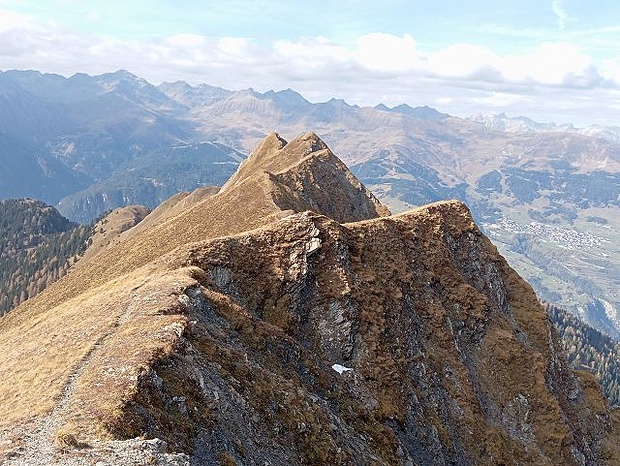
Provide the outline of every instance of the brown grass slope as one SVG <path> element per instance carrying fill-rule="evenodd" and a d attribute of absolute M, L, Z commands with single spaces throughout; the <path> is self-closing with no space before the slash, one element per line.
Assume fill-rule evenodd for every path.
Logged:
<path fill-rule="evenodd" d="M 131 230 L 126 233 L 127 240 L 111 246 L 93 262 L 85 262 L 78 273 L 58 285 L 54 290 L 35 302 L 28 303 L 25 307 L 39 309 L 58 304 L 87 289 L 98 286 L 174 249 L 181 244 L 242 232 L 267 224 L 295 207 L 295 211 L 310 210 L 329 215 L 340 221 L 350 221 L 366 219 L 378 215 L 389 215 L 389 210 L 383 206 L 359 182 L 314 133 L 307 133 L 288 143 L 274 133 L 264 140 L 217 195 L 191 196 L 197 203 L 191 203 L 175 215 L 160 215 L 157 209 L 141 222 L 152 227 L 140 235 L 134 235 Z M 294 188 L 278 180 L 278 176 L 291 177 L 308 185 L 307 179 L 320 176 L 325 181 L 322 187 L 308 192 L 294 192 Z M 321 196 L 321 204 L 313 198 L 317 194 Z M 158 221 L 152 221 L 152 216 L 156 217 Z"/>
<path fill-rule="evenodd" d="M 152 211 L 146 218 L 133 228 L 127 230 L 119 240 L 120 241 L 147 231 L 153 228 L 158 224 L 163 222 L 176 216 L 186 209 L 218 193 L 220 188 L 213 186 L 206 186 L 197 189 L 191 192 L 182 192 L 175 195 L 163 202 Z"/>
<path fill-rule="evenodd" d="M 90 245 L 82 257 L 80 263 L 85 263 L 119 237 L 123 233 L 131 229 L 145 218 L 150 212 L 149 208 L 139 205 L 132 205 L 115 209 L 94 225 Z"/>
<path fill-rule="evenodd" d="M 135 272 L 144 265 L 183 244 L 253 229 L 271 222 L 292 208 L 309 209 L 332 214 L 343 220 L 358 220 L 388 213 L 313 133 L 307 133 L 287 144 L 274 133 L 243 164 L 253 168 L 235 175 L 234 183 L 225 187 L 216 195 L 210 190 L 201 190 L 195 194 L 171 200 L 163 210 L 158 208 L 143 220 L 138 233 L 129 231 L 81 264 L 72 273 L 41 296 L 27 302 L 8 317 L 0 321 L 0 339 L 3 350 L 0 356 L 0 404 L 4 410 L 0 423 L 8 424 L 49 413 L 70 376 L 101 342 L 118 331 L 119 322 L 133 319 L 126 296 L 132 296 L 132 290 L 142 287 L 154 270 Z M 306 176 L 321 176 L 325 183 L 320 202 L 311 198 L 313 193 L 296 193 L 272 176 L 286 176 L 286 172 L 302 183 Z M 155 312 L 167 312 L 164 302 L 154 300 Z M 348 181 L 349 185 L 331 182 L 332 177 Z M 135 307 L 141 310 L 148 309 L 147 304 Z"/>
<path fill-rule="evenodd" d="M 287 144 L 276 135 L 269 136 L 219 193 L 197 203 L 143 232 L 109 247 L 28 305 L 21 307 L 0 322 L 0 424 L 7 429 L 46 415 L 56 428 L 86 444 L 97 438 L 151 436 L 165 439 L 172 450 L 190 451 L 196 464 L 217 464 L 226 460 L 242 464 L 488 464 L 618 464 L 618 427 L 593 378 L 569 371 L 553 329 L 530 287 L 518 277 L 474 224 L 468 209 L 458 201 L 434 204 L 396 216 L 370 219 L 386 212 L 358 183 L 341 184 L 351 177 L 315 135 L 309 133 Z M 337 221 L 310 211 L 286 216 L 288 210 L 309 210 L 313 203 L 337 217 Z M 330 368 L 335 362 L 353 370 L 339 374 Z M 332 198 L 313 190 L 317 182 Z"/>

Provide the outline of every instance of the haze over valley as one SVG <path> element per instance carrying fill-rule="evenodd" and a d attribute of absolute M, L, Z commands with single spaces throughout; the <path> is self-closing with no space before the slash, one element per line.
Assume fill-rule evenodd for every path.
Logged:
<path fill-rule="evenodd" d="M 293 90 L 263 93 L 249 90 L 235 92 L 203 84 L 195 87 L 180 81 L 155 86 L 125 70 L 98 76 L 76 75 L 70 78 L 33 72 L 8 71 L 0 74 L 0 119 L 5 122 L 5 155 L 13 157 L 2 177 L 2 198 L 35 197 L 56 206 L 68 219 L 85 223 L 121 205 L 140 204 L 152 208 L 179 191 L 190 191 L 204 185 L 222 185 L 257 142 L 274 129 L 293 137 L 310 127 L 320 134 L 359 178 L 395 212 L 443 199 L 459 199 L 470 205 L 475 219 L 517 270 L 534 286 L 542 299 L 564 307 L 611 336 L 618 338 L 620 257 L 618 244 L 620 184 L 620 148 L 617 128 L 556 126 L 500 115 L 462 119 L 428 107 L 400 106 L 357 107 L 336 99 L 313 104 Z M 13 120 L 29 124 L 8 124 Z"/>

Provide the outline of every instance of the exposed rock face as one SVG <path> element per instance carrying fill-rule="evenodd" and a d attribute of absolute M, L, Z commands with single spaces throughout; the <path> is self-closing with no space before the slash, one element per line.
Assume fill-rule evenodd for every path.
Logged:
<path fill-rule="evenodd" d="M 396 216 L 378 217 L 386 211 L 346 170 L 311 132 L 288 144 L 272 134 L 220 192 L 96 256 L 100 266 L 112 271 L 115 262 L 126 269 L 106 281 L 100 277 L 67 299 L 43 312 L 41 300 L 18 309 L 0 323 L 0 405 L 6 409 L 4 438 L 11 434 L 25 445 L 7 464 L 25 464 L 53 430 L 93 449 L 70 448 L 64 456 L 50 448 L 58 463 L 70 464 L 77 458 L 107 458 L 100 439 L 144 437 L 163 439 L 175 460 L 198 464 L 283 465 L 306 464 L 407 465 L 542 464 L 609 465 L 619 462 L 617 422 L 592 377 L 569 370 L 552 326 L 532 290 L 508 265 L 476 227 L 466 206 L 455 201 L 434 204 Z M 265 207 L 266 216 L 259 225 L 245 205 L 228 203 L 249 216 L 238 220 L 235 235 L 223 235 L 224 219 L 211 228 L 208 212 L 223 212 L 225 202 L 240 198 Z M 116 256 L 139 250 L 139 245 L 150 245 L 139 266 L 130 267 Z M 95 267 L 94 260 L 67 277 L 65 290 L 78 290 L 76 280 Z M 50 390 L 19 391 L 22 380 L 37 380 Z M 19 429 L 30 417 L 38 429 L 24 436 Z M 176 250 L 167 245 L 184 226 L 188 236 L 176 238 Z M 193 235 L 202 221 L 205 239 L 199 242 Z M 314 204 L 319 212 L 333 214 L 340 222 L 308 210 Z M 41 371 L 50 354 L 55 354 L 54 364 Z M 342 199 L 352 200 L 353 206 L 335 206 Z M 56 354 L 68 339 L 76 344 Z M 28 342 L 16 345 L 28 328 Z M 154 461 L 172 461 L 154 452 Z M 35 410 L 20 409 L 39 400 Z M 187 222 L 203 213 L 197 224 Z"/>
<path fill-rule="evenodd" d="M 244 183 L 259 183 L 267 188 L 275 204 L 283 211 L 297 211 L 312 210 L 326 215 L 339 222 L 351 222 L 389 215 L 389 210 L 378 201 L 373 194 L 364 187 L 316 134 L 309 132 L 288 143 L 275 133 L 270 134 L 241 165 L 238 171 L 224 186 L 224 190 L 238 187 Z"/>
<path fill-rule="evenodd" d="M 211 402 L 211 424 L 194 437 L 196 455 L 206 462 L 225 451 L 240 464 L 303 464 L 513 464 L 517 458 L 522 464 L 600 464 L 618 457 L 607 436 L 612 426 L 608 411 L 592 379 L 580 379 L 568 369 L 558 350 L 555 334 L 533 292 L 508 266 L 474 225 L 466 208 L 460 203 L 442 203 L 396 217 L 343 226 L 311 213 L 295 214 L 260 232 L 193 245 L 182 253 L 187 259 L 174 265 L 187 268 L 199 283 L 184 290 L 187 316 L 192 322 L 184 334 L 175 369 L 194 383 L 193 390 L 183 394 L 166 393 L 165 384 L 152 383 L 151 373 L 144 384 L 163 399 L 183 396 L 188 411 Z M 353 369 L 338 375 L 332 364 Z M 153 421 L 148 415 L 140 421 L 145 427 Z"/>

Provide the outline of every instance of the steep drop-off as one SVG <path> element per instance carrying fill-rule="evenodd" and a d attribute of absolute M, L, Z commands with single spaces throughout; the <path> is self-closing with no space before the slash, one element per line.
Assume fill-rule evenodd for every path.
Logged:
<path fill-rule="evenodd" d="M 475 225 L 468 209 L 457 201 L 441 202 L 392 217 L 368 192 L 313 133 L 287 143 L 274 134 L 268 137 L 218 193 L 199 200 L 146 229 L 111 245 L 30 302 L 0 321 L 0 405 L 3 411 L 1 444 L 8 464 L 35 464 L 41 452 L 59 464 L 106 460 L 131 448 L 133 460 L 124 455 L 124 463 L 278 465 L 305 464 L 458 464 L 616 464 L 619 458 L 617 422 L 592 375 L 570 371 L 553 327 L 530 287 L 511 269 Z M 143 437 L 164 440 L 156 444 L 143 440 L 110 441 Z M 144 455 L 135 459 L 136 441 Z"/>

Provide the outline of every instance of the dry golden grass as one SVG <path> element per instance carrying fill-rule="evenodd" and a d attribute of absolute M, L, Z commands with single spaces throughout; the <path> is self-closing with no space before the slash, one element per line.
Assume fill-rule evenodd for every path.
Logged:
<path fill-rule="evenodd" d="M 350 460 L 348 452 L 338 452 L 327 411 L 320 404 L 308 403 L 303 380 L 290 364 L 302 365 L 312 377 L 312 390 L 330 398 L 334 412 L 367 437 L 372 449 L 388 464 L 395 464 L 398 441 L 390 425 L 405 425 L 413 398 L 424 423 L 431 426 L 444 446 L 458 438 L 469 457 L 483 459 L 490 464 L 510 464 L 516 457 L 528 464 L 546 456 L 549 464 L 560 464 L 567 458 L 563 449 L 573 434 L 576 412 L 589 419 L 605 410 L 601 394 L 588 378 L 583 380 L 585 403 L 571 405 L 548 388 L 553 370 L 546 315 L 528 284 L 524 284 L 476 227 L 466 206 L 456 201 L 437 203 L 399 215 L 342 225 L 317 214 L 305 214 L 275 223 L 289 209 L 297 210 L 320 198 L 316 192 L 304 197 L 316 182 L 332 191 L 330 176 L 315 171 L 314 163 L 329 164 L 333 155 L 310 133 L 287 145 L 272 134 L 218 194 L 187 203 L 177 211 L 160 211 L 147 229 L 109 246 L 53 286 L 0 321 L 0 405 L 6 414 L 0 421 L 1 426 L 43 415 L 63 401 L 61 433 L 75 437 L 131 437 L 150 429 L 149 423 L 175 427 L 168 434 L 180 445 L 192 438 L 192 420 L 173 418 L 164 397 L 179 392 L 206 426 L 209 410 L 192 395 L 188 374 L 177 348 L 181 343 L 194 345 L 192 355 L 213 363 L 235 381 L 236 389 L 265 422 L 271 422 L 273 400 L 286 408 L 277 412 L 277 420 L 312 462 L 323 464 L 342 453 L 342 464 Z M 345 316 L 355 323 L 354 385 L 340 383 L 324 359 L 337 359 L 319 329 L 331 327 L 322 317 L 338 299 L 354 303 Z M 319 229 L 321 250 L 304 261 L 314 290 L 300 306 L 289 286 L 298 276 L 291 263 L 294 250 Z M 202 325 L 196 311 L 184 308 L 178 296 L 201 283 L 204 297 L 226 326 L 201 333 L 187 331 L 190 318 Z M 515 417 L 514 402 L 527 393 L 528 421 L 513 420 L 518 428 L 531 426 L 536 449 L 506 431 L 503 415 Z M 227 283 L 217 285 L 214 270 L 225 266 L 238 292 L 226 296 Z M 150 392 L 147 382 L 155 370 L 171 393 Z M 79 375 L 68 398 L 61 393 L 77 370 Z M 367 213 L 384 214 L 382 207 L 368 199 Z M 344 218 L 361 214 L 332 206 Z M 170 210 L 183 200 L 170 201 Z"/>
<path fill-rule="evenodd" d="M 70 399 L 60 415 L 65 426 L 61 432 L 80 438 L 92 436 L 104 436 L 124 421 L 124 406 L 136 394 L 139 377 L 153 364 L 169 355 L 187 323 L 179 308 L 177 297 L 186 287 L 196 283 L 186 271 L 181 271 L 149 277 L 149 269 L 141 270 L 84 293 L 77 298 L 37 316 L 34 320 L 15 327 L 2 329 L 3 343 L 10 345 L 0 353 L 0 405 L 3 411 L 0 427 L 6 426 L 50 413 L 60 398 L 61 391 L 72 374 L 80 370 L 80 377 Z"/>
<path fill-rule="evenodd" d="M 274 135 L 268 137 L 221 192 L 207 188 L 188 196 L 177 196 L 160 209 L 156 209 L 135 232 L 129 231 L 114 242 L 86 259 L 67 276 L 33 299 L 25 303 L 0 321 L 0 404 L 3 408 L 2 426 L 50 412 L 68 378 L 98 342 L 105 348 L 95 353 L 92 369 L 87 369 L 77 389 L 84 395 L 97 393 L 106 412 L 114 411 L 116 403 L 122 403 L 123 396 L 118 397 L 119 390 L 129 396 L 136 386 L 124 386 L 122 381 L 114 389 L 107 380 L 102 386 L 109 390 L 101 392 L 96 388 L 97 371 L 104 362 L 101 358 L 127 362 L 132 377 L 160 355 L 166 353 L 169 344 L 151 336 L 180 317 L 137 318 L 153 306 L 141 305 L 142 313 L 127 315 L 133 296 L 145 295 L 144 288 L 137 293 L 131 291 L 141 287 L 160 287 L 165 291 L 171 286 L 167 280 L 155 278 L 163 274 L 162 264 L 155 265 L 151 262 L 182 245 L 220 236 L 235 234 L 266 225 L 284 214 L 274 199 L 274 183 L 267 171 L 285 171 L 308 159 L 312 153 L 329 151 L 313 133 L 294 141 L 281 152 L 282 142 Z M 137 334 L 134 342 L 130 337 L 139 323 L 149 335 Z M 157 302 L 154 307 L 167 307 L 171 302 Z M 117 328 L 123 315 L 128 322 Z M 117 214 L 119 221 L 126 217 L 120 210 Z"/>
<path fill-rule="evenodd" d="M 114 210 L 93 227 L 94 233 L 91 238 L 91 244 L 83 255 L 81 263 L 87 262 L 100 251 L 106 247 L 112 242 L 117 239 L 120 234 L 135 226 L 139 222 L 149 213 L 149 209 L 143 206 L 134 205 L 119 208 Z"/>
<path fill-rule="evenodd" d="M 134 236 L 139 235 L 161 223 L 176 216 L 184 210 L 189 208 L 218 193 L 220 188 L 218 187 L 209 186 L 199 188 L 190 193 L 185 192 L 176 194 L 162 203 L 153 210 L 146 218 L 133 228 L 123 233 L 118 241 L 124 241 Z"/>
<path fill-rule="evenodd" d="M 18 314 L 0 322 L 0 333 L 2 337 L 0 356 L 0 403 L 3 413 L 0 423 L 4 425 L 49 412 L 68 378 L 79 363 L 90 351 L 101 336 L 110 331 L 115 321 L 122 312 L 122 306 L 108 307 L 107 303 L 120 301 L 114 286 L 105 286 L 90 293 L 81 295 L 58 306 L 45 313 L 33 314 L 26 316 Z"/>

